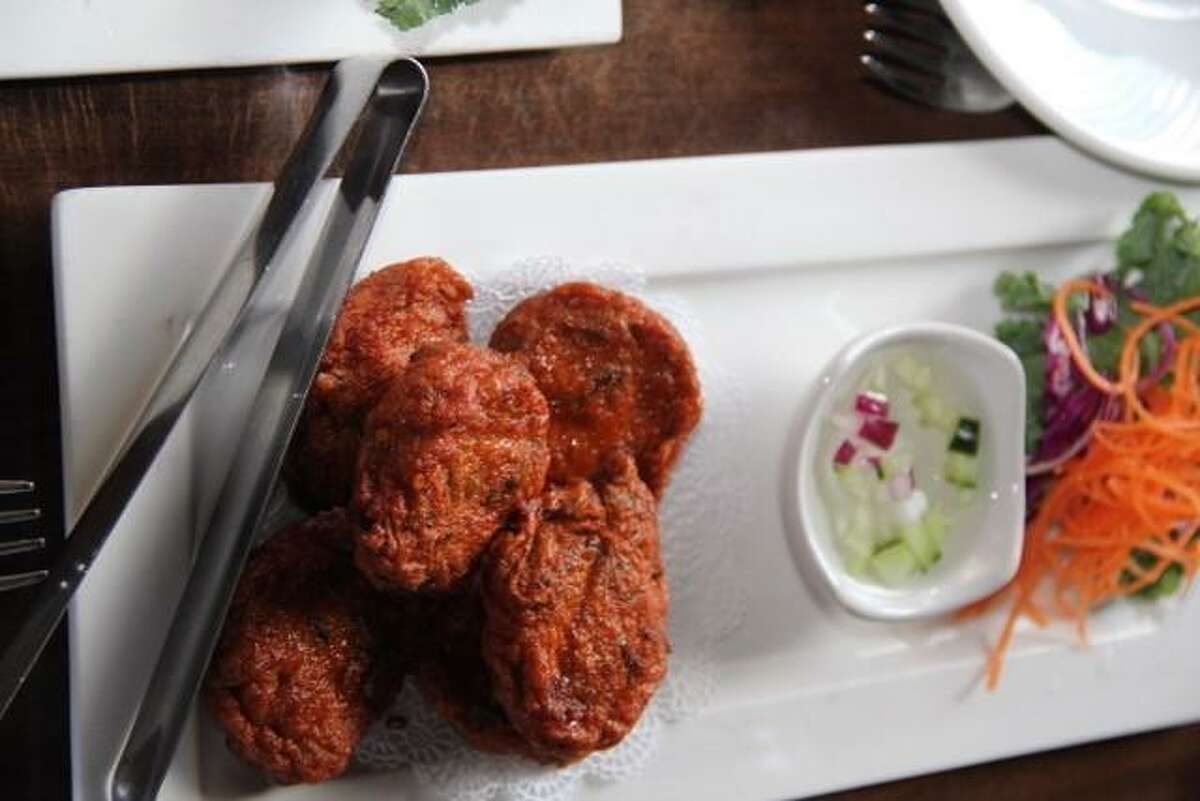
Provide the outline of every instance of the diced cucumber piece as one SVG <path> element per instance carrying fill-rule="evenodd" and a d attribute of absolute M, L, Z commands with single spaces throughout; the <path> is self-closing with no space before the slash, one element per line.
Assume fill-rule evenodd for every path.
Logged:
<path fill-rule="evenodd" d="M 918 412 L 918 420 L 920 425 L 952 433 L 955 429 L 958 417 L 945 400 L 931 392 L 914 396 L 914 405 Z"/>
<path fill-rule="evenodd" d="M 939 505 L 933 505 L 928 510 L 922 520 L 922 525 L 929 540 L 936 545 L 939 551 L 943 547 L 949 528 L 949 520 Z"/>
<path fill-rule="evenodd" d="M 918 570 L 917 558 L 904 542 L 898 540 L 878 550 L 870 559 L 870 565 L 872 572 L 886 584 L 897 584 L 914 575 Z"/>
<path fill-rule="evenodd" d="M 873 540 L 873 552 L 874 552 L 896 540 L 896 536 L 893 527 L 890 523 L 890 517 L 882 520 L 877 518 L 874 522 L 872 530 Z M 880 501 L 878 508 L 887 508 L 883 505 L 889 501 Z"/>
<path fill-rule="evenodd" d="M 886 454 L 880 458 L 877 473 L 879 480 L 883 481 L 887 481 L 895 475 L 898 468 L 898 462 L 891 456 Z"/>
<path fill-rule="evenodd" d="M 979 478 L 979 460 L 974 456 L 951 450 L 947 455 L 945 463 L 945 477 L 947 481 L 959 487 L 971 489 L 977 486 Z"/>
<path fill-rule="evenodd" d="M 894 364 L 893 368 L 896 375 L 904 386 L 915 394 L 922 394 L 932 386 L 933 372 L 929 365 L 922 364 L 910 355 L 904 355 Z"/>
<path fill-rule="evenodd" d="M 897 449 L 880 457 L 881 473 L 881 480 L 887 481 L 898 475 L 907 474 L 913 467 L 913 459 L 911 454 L 905 450 Z"/>
<path fill-rule="evenodd" d="M 867 391 L 884 392 L 887 390 L 887 378 L 885 366 L 881 364 L 872 369 L 867 375 L 863 383 L 863 389 Z"/>
<path fill-rule="evenodd" d="M 874 548 L 873 518 L 869 511 L 861 506 L 854 509 L 842 533 L 842 543 L 846 553 L 852 556 L 870 557 Z"/>
<path fill-rule="evenodd" d="M 921 522 L 903 524 L 898 527 L 900 538 L 916 559 L 918 567 L 922 570 L 927 569 L 941 557 L 941 547 L 930 538 L 924 526 Z"/>
<path fill-rule="evenodd" d="M 847 465 L 843 466 L 835 466 L 834 471 L 842 486 L 853 496 L 860 499 L 865 499 L 869 497 L 872 483 L 869 479 L 866 471 L 855 465 Z"/>
<path fill-rule="evenodd" d="M 974 456 L 978 453 L 980 440 L 980 422 L 976 419 L 968 417 L 960 417 L 956 423 L 948 449 L 953 452 Z"/>

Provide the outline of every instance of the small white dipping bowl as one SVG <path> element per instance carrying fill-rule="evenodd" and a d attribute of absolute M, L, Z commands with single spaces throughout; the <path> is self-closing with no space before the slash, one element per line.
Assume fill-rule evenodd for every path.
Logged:
<path fill-rule="evenodd" d="M 840 602 L 854 614 L 877 620 L 909 620 L 943 615 L 997 591 L 1015 576 L 1022 552 L 1025 507 L 1024 478 L 1025 380 L 1021 363 L 1006 346 L 969 328 L 941 323 L 919 323 L 886 328 L 855 339 L 834 358 L 817 382 L 798 452 L 788 455 L 797 460 L 790 468 L 796 484 L 789 496 L 792 535 L 803 541 L 792 548 L 793 554 L 808 553 Z M 942 558 L 930 569 L 898 586 L 885 586 L 850 574 L 839 551 L 832 518 L 819 487 L 820 458 L 829 456 L 821 445 L 835 404 L 847 397 L 860 384 L 875 354 L 903 346 L 928 356 L 937 370 L 958 372 L 983 406 L 977 411 L 983 427 L 980 471 L 984 479 L 978 489 L 970 520 L 955 520 L 946 537 Z"/>

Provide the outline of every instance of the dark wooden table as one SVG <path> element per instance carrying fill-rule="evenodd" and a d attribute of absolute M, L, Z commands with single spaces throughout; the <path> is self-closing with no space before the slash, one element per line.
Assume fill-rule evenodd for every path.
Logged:
<path fill-rule="evenodd" d="M 934 111 L 897 100 L 865 82 L 856 61 L 864 18 L 851 0 L 638 0 L 626 4 L 625 39 L 620 45 L 570 51 L 437 61 L 430 68 L 434 96 L 404 169 L 437 171 L 769 150 L 1012 136 L 1043 132 L 1022 110 L 972 117 Z M 307 116 L 326 72 L 320 67 L 303 67 L 0 84 L 0 330 L 3 334 L 3 380 L 0 384 L 0 477 L 32 477 L 39 483 L 38 502 L 48 512 L 42 529 L 61 540 L 61 474 L 49 236 L 49 200 L 61 188 L 95 185 L 267 180 L 274 175 Z M 1123 799 L 1147 801 L 1200 798 L 1200 726 L 1194 725 L 837 794 L 842 801 L 915 801 L 919 799 Z M 9 716 L 0 725 L 0 798 L 47 801 L 69 799 L 66 645 L 59 636 Z M 10 631 L 28 597 L 16 592 L 0 599 L 0 639 Z"/>

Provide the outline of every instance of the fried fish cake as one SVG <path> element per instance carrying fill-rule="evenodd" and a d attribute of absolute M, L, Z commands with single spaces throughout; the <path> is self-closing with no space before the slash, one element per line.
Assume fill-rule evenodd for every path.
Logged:
<path fill-rule="evenodd" d="M 588 283 L 567 283 L 521 302 L 500 322 L 491 339 L 492 348 L 517 356 L 529 369 L 551 405 L 551 482 L 560 483 L 593 478 L 612 453 L 627 452 L 635 457 L 642 479 L 660 498 L 685 441 L 699 421 L 703 406 L 698 374 L 685 342 L 667 320 L 632 297 Z"/>
<path fill-rule="evenodd" d="M 354 505 L 361 526 L 355 544 L 355 562 L 378 587 L 414 591 L 446 591 L 460 583 L 468 575 L 499 527 L 519 505 L 538 496 L 543 489 L 549 459 L 547 403 L 527 369 L 508 356 L 469 345 L 441 344 L 422 348 L 368 416 L 359 457 Z"/>
<path fill-rule="evenodd" d="M 514 726 L 538 756 L 565 764 L 616 744 L 633 728 L 665 674 L 669 649 L 667 633 L 668 594 L 659 551 L 655 500 L 627 458 L 622 467 L 598 484 L 581 481 L 548 490 L 537 513 L 523 527 L 496 535 L 485 564 L 482 587 L 485 615 L 483 654 L 492 674 L 494 693 Z"/>
<path fill-rule="evenodd" d="M 405 368 L 412 353 L 423 345 L 439 341 L 466 341 L 465 305 L 474 295 L 469 283 L 440 258 L 419 258 L 385 267 L 358 282 L 349 292 L 323 355 L 289 453 L 285 471 L 296 499 L 315 511 L 348 503 L 364 418 L 391 381 Z"/>
<path fill-rule="evenodd" d="M 417 685 L 424 697 L 476 749 L 491 753 L 533 755 L 523 739 L 512 726 L 495 697 L 490 674 L 482 656 L 483 609 L 476 581 L 472 581 L 466 590 L 427 604 L 427 642 L 422 649 L 423 657 L 415 672 Z"/>
<path fill-rule="evenodd" d="M 392 683 L 388 638 L 375 623 L 378 600 L 355 569 L 346 550 L 349 534 L 346 518 L 340 511 L 327 513 L 281 531 L 253 554 L 238 586 L 205 685 L 207 704 L 225 731 L 227 743 L 238 756 L 284 783 L 319 782 L 342 774 L 366 729 L 383 706 Z"/>

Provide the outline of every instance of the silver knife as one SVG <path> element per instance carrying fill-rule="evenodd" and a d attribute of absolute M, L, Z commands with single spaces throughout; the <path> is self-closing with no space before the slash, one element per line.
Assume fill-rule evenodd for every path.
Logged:
<path fill-rule="evenodd" d="M 338 65 L 320 98 L 309 125 L 286 163 L 262 216 L 218 281 L 206 303 L 178 344 L 170 361 L 113 460 L 112 465 L 75 524 L 59 556 L 20 617 L 22 622 L 0 657 L 0 718 L 7 711 L 83 580 L 202 379 L 219 367 L 221 347 L 228 347 L 237 321 L 247 318 L 252 293 L 270 293 L 279 256 L 296 237 L 311 206 L 317 181 L 326 173 L 376 84 L 362 63 Z M 384 64 L 377 62 L 376 77 Z"/>
<path fill-rule="evenodd" d="M 336 314 L 351 283 L 389 181 L 428 94 L 426 74 L 415 60 L 400 60 L 383 68 L 362 120 L 361 133 L 312 258 L 304 274 L 246 422 L 237 452 L 197 555 L 138 714 L 113 771 L 108 794 L 113 801 L 152 801 L 156 796 L 217 639 L 241 571 L 268 508 L 272 489 Z"/>

